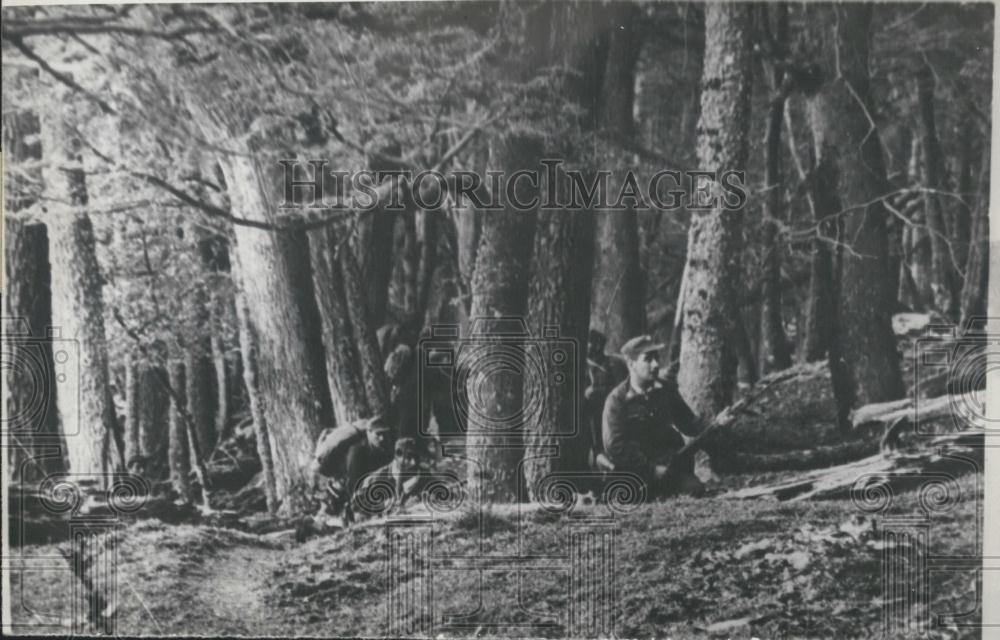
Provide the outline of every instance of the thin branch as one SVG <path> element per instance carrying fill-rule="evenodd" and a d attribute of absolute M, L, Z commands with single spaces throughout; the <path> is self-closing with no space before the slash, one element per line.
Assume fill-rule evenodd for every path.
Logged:
<path fill-rule="evenodd" d="M 117 111 L 106 102 L 77 83 L 71 76 L 58 71 L 52 67 L 29 47 L 18 37 L 10 37 L 10 41 L 23 55 L 36 63 L 44 71 L 53 77 L 62 84 L 82 94 L 99 106 L 105 114 L 112 115 L 117 115 Z"/>

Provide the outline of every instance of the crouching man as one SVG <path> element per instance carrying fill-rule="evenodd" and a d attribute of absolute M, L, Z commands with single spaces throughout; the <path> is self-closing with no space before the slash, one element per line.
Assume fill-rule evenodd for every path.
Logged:
<path fill-rule="evenodd" d="M 393 445 L 395 438 L 391 427 L 381 415 L 368 419 L 360 420 L 325 430 L 318 439 L 312 463 L 312 473 L 320 483 L 317 474 L 333 480 L 325 483 L 323 490 L 329 494 L 323 498 L 329 505 L 332 512 L 342 511 L 366 475 L 392 462 L 394 451 Z"/>
<path fill-rule="evenodd" d="M 616 471 L 636 473 L 646 484 L 648 497 L 653 498 L 677 494 L 702 495 L 705 488 L 694 474 L 694 460 L 692 455 L 675 457 L 685 442 L 681 433 L 693 437 L 699 432 L 699 421 L 681 396 L 674 381 L 660 378 L 658 352 L 665 347 L 645 335 L 628 340 L 620 350 L 627 363 L 629 377 L 614 388 L 608 396 L 603 411 L 602 436 L 605 453 Z"/>

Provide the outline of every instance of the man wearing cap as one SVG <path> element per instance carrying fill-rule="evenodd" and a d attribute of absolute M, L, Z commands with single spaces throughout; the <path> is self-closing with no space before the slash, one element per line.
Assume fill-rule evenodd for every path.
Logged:
<path fill-rule="evenodd" d="M 681 493 L 700 495 L 705 488 L 694 474 L 694 459 L 690 456 L 674 460 L 674 454 L 685 444 L 681 433 L 694 437 L 699 431 L 699 420 L 684 401 L 674 381 L 660 377 L 658 352 L 665 347 L 646 334 L 627 341 L 621 348 L 628 370 L 628 378 L 611 391 L 604 406 L 602 432 L 605 453 L 616 470 L 635 473 L 647 483 L 648 496 L 653 497 Z"/>
<path fill-rule="evenodd" d="M 335 477 L 344 480 L 347 491 L 352 493 L 364 475 L 389 463 L 393 458 L 393 432 L 391 427 L 381 415 L 328 429 L 321 433 L 314 452 L 313 470 L 325 476 Z"/>

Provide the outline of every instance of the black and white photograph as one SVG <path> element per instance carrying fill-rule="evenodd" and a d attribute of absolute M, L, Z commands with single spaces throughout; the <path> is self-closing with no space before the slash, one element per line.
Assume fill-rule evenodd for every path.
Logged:
<path fill-rule="evenodd" d="M 1000 594 L 996 471 L 1000 370 L 1000 247 L 994 218 L 992 279 L 990 213 L 994 96 L 995 4 L 987 2 L 528 0 L 61 4 L 3 0 L 0 40 L 2 56 L 2 632 L 14 636 L 486 638 L 987 638 L 1000 624 L 988 602 Z"/>

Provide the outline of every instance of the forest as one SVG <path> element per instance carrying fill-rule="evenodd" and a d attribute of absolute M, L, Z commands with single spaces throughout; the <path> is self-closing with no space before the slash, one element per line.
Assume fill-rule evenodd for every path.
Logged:
<path fill-rule="evenodd" d="M 881 536 L 889 514 L 922 513 L 946 546 L 912 542 L 917 558 L 981 555 L 982 429 L 984 425 L 994 7 L 984 3 L 477 2 L 196 4 L 3 7 L 3 442 L 5 538 L 28 565 L 52 546 L 70 561 L 67 582 L 7 571 L 3 592 L 22 594 L 12 618 L 22 634 L 71 625 L 77 632 L 316 635 L 743 635 L 865 635 L 878 632 L 964 638 L 979 620 L 980 574 L 964 565 L 937 583 L 907 564 L 888 587 L 882 572 L 899 559 Z M 466 550 L 483 591 L 491 554 L 560 556 L 588 515 L 604 509 L 617 528 L 618 589 L 565 596 L 536 571 L 524 587 L 518 563 L 490 587 L 501 605 L 458 616 L 474 589 L 437 566 L 442 550 L 408 566 L 378 554 L 415 512 L 449 554 Z M 700 430 L 665 467 L 690 454 L 701 497 L 655 497 L 653 485 L 607 453 L 609 389 L 635 389 L 633 344 L 659 352 L 659 381 L 676 391 Z M 89 516 L 124 524 L 86 549 L 66 532 Z M 117 578 L 96 578 L 92 557 L 103 544 L 117 549 Z M 908 580 L 923 580 L 924 596 L 906 600 Z M 596 563 L 582 580 L 604 581 Z"/>

